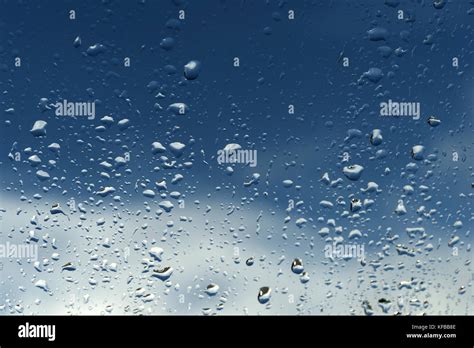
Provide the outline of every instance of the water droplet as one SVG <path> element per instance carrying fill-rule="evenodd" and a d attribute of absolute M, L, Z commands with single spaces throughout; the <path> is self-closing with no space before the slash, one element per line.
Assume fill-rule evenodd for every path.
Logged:
<path fill-rule="evenodd" d="M 350 207 L 351 212 L 355 212 L 361 209 L 362 207 L 362 201 L 360 199 L 354 198 L 350 200 L 352 201 L 351 202 Z"/>
<path fill-rule="evenodd" d="M 361 77 L 361 78 L 365 78 L 374 83 L 375 83 L 379 82 L 382 78 L 383 77 L 383 73 L 381 69 L 377 68 L 370 68 L 366 73 L 365 71 Z"/>
<path fill-rule="evenodd" d="M 201 69 L 201 64 L 199 61 L 193 60 L 189 62 L 184 66 L 184 74 L 185 78 L 189 80 L 193 80 L 197 78 L 199 76 Z"/>
<path fill-rule="evenodd" d="M 296 258 L 292 261 L 291 268 L 292 272 L 296 274 L 301 274 L 304 270 L 304 268 L 302 260 L 298 258 Z"/>
<path fill-rule="evenodd" d="M 154 198 L 155 196 L 155 192 L 153 190 L 149 189 L 145 190 L 144 190 L 142 194 L 143 194 L 143 196 L 150 198 Z"/>
<path fill-rule="evenodd" d="M 170 277 L 173 272 L 173 268 L 169 267 L 162 267 L 164 268 L 155 269 L 153 270 L 152 275 L 152 276 L 164 281 L 165 280 L 166 280 Z"/>
<path fill-rule="evenodd" d="M 384 298 L 380 298 L 382 299 L 379 299 L 378 303 L 384 313 L 388 313 L 390 310 L 392 304 L 391 301 Z"/>
<path fill-rule="evenodd" d="M 175 45 L 175 41 L 174 39 L 170 37 L 167 37 L 163 39 L 162 40 L 160 43 L 160 47 L 167 51 L 171 50 L 174 46 Z"/>
<path fill-rule="evenodd" d="M 412 158 L 416 160 L 422 160 L 424 157 L 424 146 L 420 145 L 417 145 L 412 147 L 411 154 Z"/>
<path fill-rule="evenodd" d="M 371 144 L 375 146 L 377 146 L 381 144 L 383 140 L 382 133 L 380 129 L 374 129 L 371 134 L 370 139 Z"/>
<path fill-rule="evenodd" d="M 354 165 L 347 166 L 343 168 L 343 172 L 346 177 L 351 180 L 354 181 L 358 180 L 361 176 L 364 169 L 364 167 L 356 164 Z"/>
<path fill-rule="evenodd" d="M 38 279 L 40 280 L 36 281 L 35 286 L 45 291 L 46 292 L 50 291 L 49 290 L 46 280 L 42 279 Z"/>
<path fill-rule="evenodd" d="M 94 44 L 87 49 L 86 52 L 89 56 L 96 56 L 106 51 L 106 47 L 104 45 L 100 44 Z"/>
<path fill-rule="evenodd" d="M 170 144 L 169 143 L 169 148 L 172 153 L 177 157 L 179 157 L 183 154 L 184 148 L 185 150 L 186 145 L 180 142 L 174 142 Z"/>
<path fill-rule="evenodd" d="M 75 271 L 76 269 L 76 267 L 73 263 L 69 262 L 65 263 L 67 264 L 62 265 L 61 270 L 64 271 Z"/>
<path fill-rule="evenodd" d="M 434 0 L 433 3 L 434 8 L 437 9 L 442 9 L 446 4 L 446 0 Z"/>
<path fill-rule="evenodd" d="M 154 246 L 156 247 L 152 247 L 149 251 L 149 255 L 153 257 L 155 260 L 160 261 L 162 260 L 162 256 L 164 251 L 162 248 L 158 247 Z"/>
<path fill-rule="evenodd" d="M 81 38 L 78 36 L 77 36 L 74 41 L 73 44 L 74 47 L 77 48 L 81 46 Z"/>
<path fill-rule="evenodd" d="M 205 291 L 209 296 L 213 296 L 216 295 L 219 289 L 219 286 L 216 284 L 209 284 L 206 289 Z"/>
<path fill-rule="evenodd" d="M 432 127 L 436 127 L 441 124 L 441 120 L 438 119 L 434 116 L 430 116 L 427 121 L 428 124 Z"/>
<path fill-rule="evenodd" d="M 36 173 L 36 175 L 40 180 L 41 181 L 45 181 L 49 179 L 50 177 L 49 173 L 46 173 L 48 172 L 42 170 L 38 170 Z"/>
<path fill-rule="evenodd" d="M 261 287 L 258 293 L 258 299 L 259 303 L 264 304 L 268 302 L 270 300 L 271 296 L 271 290 L 270 288 L 265 286 L 266 287 Z"/>
<path fill-rule="evenodd" d="M 310 278 L 308 272 L 303 272 L 300 277 L 300 282 L 303 284 L 307 283 L 308 281 L 309 283 Z"/>
<path fill-rule="evenodd" d="M 42 120 L 37 120 L 30 131 L 35 137 L 45 136 L 46 134 L 46 130 L 47 122 Z"/>
<path fill-rule="evenodd" d="M 380 27 L 375 27 L 377 28 L 370 29 L 367 33 L 369 37 L 369 40 L 373 41 L 377 41 L 386 40 L 388 33 L 387 29 Z"/>

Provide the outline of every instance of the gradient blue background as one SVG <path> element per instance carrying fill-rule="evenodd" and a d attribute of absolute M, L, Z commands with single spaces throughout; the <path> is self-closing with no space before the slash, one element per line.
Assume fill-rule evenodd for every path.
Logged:
<path fill-rule="evenodd" d="M 41 258 L 50 258 L 53 251 L 62 254 L 59 261 L 51 263 L 52 272 L 37 272 L 28 260 L 2 260 L 0 307 L 3 313 L 101 313 L 111 304 L 113 314 L 131 313 L 133 307 L 146 314 L 172 313 L 199 314 L 204 307 L 221 314 L 363 314 L 361 303 L 367 299 L 378 314 L 377 300 L 384 297 L 395 303 L 404 297 L 403 314 L 472 314 L 471 230 L 473 225 L 472 197 L 473 97 L 473 1 L 449 1 L 441 11 L 434 8 L 431 1 L 400 1 L 396 8 L 379 1 L 38 1 L 20 2 L 0 0 L 1 177 L 2 242 L 23 243 L 30 229 L 56 238 L 59 250 L 53 250 L 49 242 L 39 243 Z M 330 219 L 335 219 L 345 238 L 352 229 L 361 229 L 368 262 L 381 262 L 381 268 L 362 266 L 355 260 L 333 262 L 324 257 L 325 240 L 317 233 Z M 145 199 L 136 183 L 152 189 L 156 180 L 172 178 L 178 172 L 186 177 L 180 184 L 167 186 L 184 194 L 185 206 L 157 218 L 154 213 L 162 198 Z M 176 269 L 169 286 L 149 279 L 140 262 L 153 241 L 165 249 L 167 263 Z M 230 142 L 258 151 L 258 167 L 236 165 L 232 177 L 217 163 L 216 152 Z M 38 107 L 41 98 L 55 101 L 96 101 L 96 119 L 56 117 L 53 111 Z M 153 170 L 160 165 L 159 156 L 151 153 L 151 143 L 156 141 L 166 145 L 177 140 L 188 145 L 178 163 L 193 162 L 192 169 Z M 53 202 L 65 205 L 71 198 L 88 206 L 87 218 L 80 224 L 79 213 L 71 212 L 71 222 L 60 216 L 34 227 L 29 223 L 33 214 L 47 214 Z M 421 103 L 421 119 L 380 117 L 379 103 L 389 100 Z M 7 159 L 14 142 L 19 153 L 30 146 L 41 158 L 52 179 L 41 184 L 23 153 L 20 163 Z M 344 217 L 336 198 L 349 202 L 351 196 L 374 199 L 376 203 L 357 218 Z M 342 175 L 342 153 L 349 152 L 350 162 L 365 166 L 361 180 L 352 183 Z M 132 160 L 124 167 L 114 168 L 108 181 L 100 176 L 100 162 L 122 156 L 129 151 Z M 424 145 L 431 161 L 417 161 L 417 173 L 406 172 L 412 145 Z M 291 259 L 301 257 L 312 280 L 304 286 L 290 270 Z M 215 310 L 220 295 L 209 299 L 202 291 L 211 281 L 219 284 L 228 301 L 222 310 Z M 111 194 L 99 207 L 92 207 L 101 198 L 93 193 L 103 186 L 114 186 L 124 205 L 113 203 Z M 193 58 L 203 63 L 199 78 L 188 82 L 183 76 L 183 66 Z M 430 237 L 419 246 L 407 235 L 404 228 L 423 226 Z M 255 300 L 260 286 L 272 286 L 273 294 L 269 309 Z M 29 131 L 38 118 L 48 122 L 46 138 L 34 138 Z M 393 245 L 400 243 L 421 249 L 415 257 L 398 256 Z M 385 76 L 377 83 L 359 79 L 371 67 L 381 68 Z M 366 32 L 375 27 L 387 28 L 388 35 L 385 41 L 370 41 Z M 81 264 L 67 282 L 59 266 L 74 259 Z M 156 297 L 146 304 L 132 295 L 137 287 L 144 287 Z M 371 145 L 367 137 L 376 127 L 383 131 L 384 141 L 378 148 Z M 166 109 L 174 102 L 184 102 L 190 107 L 186 115 L 175 115 Z M 401 47 L 406 53 L 384 58 L 377 49 L 381 46 Z M 104 115 L 113 116 L 115 124 L 101 134 L 95 130 Z M 119 263 L 119 271 L 111 273 L 93 268 L 105 260 Z M 319 182 L 326 171 L 332 180 L 343 178 L 343 184 L 334 189 Z M 186 15 L 176 30 L 165 24 L 184 8 Z M 305 202 L 291 213 L 291 222 L 284 224 L 289 200 Z M 36 279 L 47 279 L 52 291 L 48 295 L 32 285 Z M 97 57 L 86 54 L 87 47 L 98 43 L 106 47 Z M 393 213 L 399 199 L 403 199 L 409 213 L 400 217 Z M 361 193 L 371 180 L 383 190 L 379 194 Z M 164 37 L 173 37 L 176 43 L 169 52 L 159 46 Z M 416 210 L 423 205 L 437 211 L 430 217 L 420 217 Z M 412 289 L 397 289 L 399 281 L 418 278 Z M 115 122 L 126 117 L 132 122 L 128 129 L 120 132 Z M 455 256 L 447 244 L 454 234 L 460 237 Z M 262 175 L 258 185 L 244 186 L 254 172 Z M 432 114 L 443 122 L 434 129 L 425 122 Z M 53 142 L 61 143 L 59 155 L 52 154 L 46 147 Z M 362 136 L 346 140 L 348 129 L 360 129 Z M 402 188 L 409 183 L 415 187 L 414 195 L 406 197 Z M 245 258 L 253 256 L 258 260 L 253 267 L 245 266 Z M 320 206 L 320 200 L 332 201 L 336 207 L 328 209 Z M 302 229 L 294 224 L 301 216 L 309 221 Z M 113 248 L 101 247 L 105 237 L 113 239 Z M 132 248 L 129 262 L 122 261 L 125 248 Z M 384 158 L 373 158 L 379 148 L 387 151 Z M 395 243 L 386 241 L 387 234 L 401 236 Z M 97 228 L 95 220 L 104 216 L 107 224 Z M 341 55 L 350 59 L 350 67 L 342 67 Z M 22 57 L 22 67 L 14 68 L 14 57 Z M 91 274 L 100 284 L 92 288 L 88 282 Z M 291 179 L 295 186 L 286 189 L 281 181 Z M 436 247 L 431 253 L 422 249 L 430 242 Z M 82 46 L 75 48 L 72 41 L 80 35 Z M 123 58 L 130 57 L 132 67 L 123 67 Z M 193 222 L 179 222 L 182 215 L 192 217 Z M 241 263 L 232 261 L 237 246 Z M 453 56 L 459 58 L 458 69 L 451 66 Z M 76 10 L 76 20 L 69 20 L 68 11 Z M 174 65 L 177 73 L 169 74 L 165 66 Z M 404 10 L 405 20 L 397 19 L 397 10 Z M 288 10 L 295 10 L 295 20 L 288 20 Z M 382 271 L 385 264 L 396 266 L 393 271 Z M 454 221 L 463 221 L 462 229 L 453 228 Z M 157 81 L 158 90 L 146 87 L 152 81 Z M 414 298 L 427 307 L 408 304 Z M 240 67 L 233 67 L 234 56 L 240 58 Z M 419 185 L 428 186 L 427 194 L 420 193 Z M 288 114 L 289 104 L 295 105 L 295 114 Z M 46 163 L 50 158 L 58 162 L 53 168 Z M 127 222 L 119 229 L 114 218 Z M 86 305 L 82 299 L 86 293 L 92 297 Z M 110 282 L 100 283 L 104 276 L 112 276 Z M 457 293 L 461 285 L 468 289 L 464 294 Z M 433 44 L 422 43 L 431 34 Z M 38 200 L 31 198 L 36 192 L 44 197 Z M 228 216 L 231 205 L 238 210 Z M 154 97 L 160 90 L 165 99 Z M 458 152 L 459 160 L 453 161 L 453 153 Z M 152 210 L 146 213 L 145 200 Z M 135 279 L 127 285 L 129 274 Z M 174 227 L 165 226 L 172 219 Z M 41 305 L 32 304 L 39 297 Z"/>

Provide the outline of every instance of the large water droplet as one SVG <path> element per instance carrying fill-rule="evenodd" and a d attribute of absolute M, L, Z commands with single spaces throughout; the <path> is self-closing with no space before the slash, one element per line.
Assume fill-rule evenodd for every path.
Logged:
<path fill-rule="evenodd" d="M 382 133 L 380 129 L 374 129 L 371 134 L 370 139 L 371 144 L 375 146 L 377 146 L 381 144 L 383 140 Z"/>
<path fill-rule="evenodd" d="M 169 267 L 164 267 L 162 268 L 153 270 L 152 276 L 157 278 L 161 280 L 166 280 L 170 277 L 173 272 L 173 268 Z"/>
<path fill-rule="evenodd" d="M 344 175 L 349 179 L 355 181 L 359 179 L 364 169 L 364 167 L 360 165 L 354 164 L 356 165 L 352 165 L 344 167 L 343 170 Z"/>
<path fill-rule="evenodd" d="M 416 160 L 422 160 L 424 157 L 424 146 L 420 145 L 417 145 L 412 147 L 411 154 L 412 158 Z"/>
<path fill-rule="evenodd" d="M 201 69 L 201 64 L 199 61 L 193 60 L 189 62 L 184 66 L 184 74 L 185 78 L 189 80 L 193 80 L 197 78 L 199 76 Z"/>
<path fill-rule="evenodd" d="M 258 293 L 258 299 L 259 303 L 263 304 L 267 303 L 270 299 L 271 295 L 271 288 L 264 286 L 266 287 L 261 287 Z"/>
<path fill-rule="evenodd" d="M 304 268 L 302 260 L 298 258 L 296 258 L 292 261 L 291 268 L 292 272 L 296 274 L 301 274 L 304 270 Z"/>
<path fill-rule="evenodd" d="M 219 289 L 219 286 L 216 284 L 209 284 L 206 289 L 205 291 L 209 296 L 213 296 L 216 295 Z"/>

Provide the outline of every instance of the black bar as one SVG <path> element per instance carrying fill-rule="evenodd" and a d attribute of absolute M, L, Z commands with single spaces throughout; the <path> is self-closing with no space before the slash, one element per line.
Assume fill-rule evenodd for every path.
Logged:
<path fill-rule="evenodd" d="M 0 344 L 2 348 L 16 345 L 40 344 L 64 345 L 77 344 L 98 345 L 125 344 L 135 346 L 142 344 L 191 344 L 195 345 L 248 344 L 264 345 L 269 344 L 321 344 L 332 345 L 336 344 L 367 345 L 406 344 L 431 346 L 435 345 L 466 346 L 472 347 L 474 326 L 472 316 L 375 316 L 371 317 L 349 316 L 219 316 L 212 317 L 181 316 L 0 316 Z M 22 338 L 18 336 L 20 325 L 55 325 L 55 340 L 49 342 L 47 338 Z M 429 338 L 408 338 L 406 334 L 455 334 L 456 337 Z"/>

